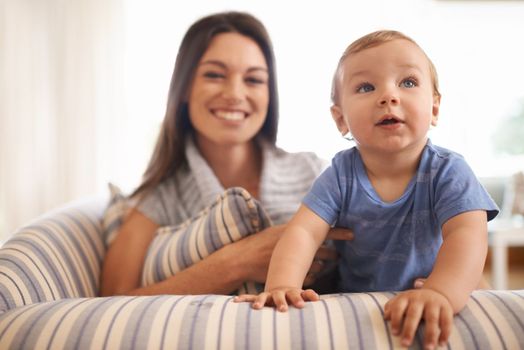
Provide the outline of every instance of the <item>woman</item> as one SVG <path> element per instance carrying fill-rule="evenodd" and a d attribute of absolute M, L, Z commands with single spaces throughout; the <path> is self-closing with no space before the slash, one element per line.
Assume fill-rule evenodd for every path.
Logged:
<path fill-rule="evenodd" d="M 227 12 L 204 17 L 193 24 L 182 40 L 171 81 L 166 114 L 155 149 L 141 184 L 131 196 L 137 204 L 126 217 L 113 243 L 109 246 L 103 267 L 101 285 L 101 295 L 130 294 L 138 295 L 165 294 L 227 294 L 237 289 L 245 281 L 264 282 L 271 253 L 284 227 L 312 183 L 323 167 L 323 162 L 312 154 L 306 153 L 289 154 L 275 147 L 278 118 L 278 101 L 274 57 L 271 41 L 263 25 L 250 14 L 235 12 Z M 225 189 L 233 186 L 246 188 L 260 202 L 276 225 L 239 241 L 225 246 L 201 261 L 163 281 L 146 287 L 140 287 L 140 277 L 147 249 L 158 227 L 178 224 L 192 217 L 215 200 Z M 333 249 L 321 247 L 305 283 L 312 283 L 316 274 L 324 269 L 324 261 L 337 259 Z M 342 230 L 332 230 L 329 239 L 350 239 L 352 233 Z"/>

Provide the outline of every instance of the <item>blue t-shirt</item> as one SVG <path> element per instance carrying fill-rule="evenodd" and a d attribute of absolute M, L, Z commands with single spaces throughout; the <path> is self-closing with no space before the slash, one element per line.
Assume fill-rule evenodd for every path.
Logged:
<path fill-rule="evenodd" d="M 450 218 L 464 212 L 474 210 L 486 210 L 488 220 L 493 219 L 498 213 L 498 207 L 477 179 L 461 155 L 434 145 L 429 140 L 423 151 L 417 172 L 400 198 L 393 202 L 383 202 L 371 185 L 357 148 L 352 148 L 336 154 L 330 167 L 321 174 L 302 202 L 331 226 L 350 228 L 354 233 L 354 239 L 350 241 L 334 241 L 341 258 L 339 268 L 342 292 L 385 291 L 395 291 L 411 289 L 415 278 L 428 276 L 432 270 L 438 251 L 442 243 L 441 227 Z"/>

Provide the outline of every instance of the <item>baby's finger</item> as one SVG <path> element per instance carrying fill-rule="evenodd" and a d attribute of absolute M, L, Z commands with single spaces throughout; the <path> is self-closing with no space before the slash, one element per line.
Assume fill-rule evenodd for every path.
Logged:
<path fill-rule="evenodd" d="M 252 306 L 255 309 L 261 309 L 265 304 L 266 306 L 266 302 L 269 302 L 270 294 L 271 293 L 266 292 L 262 292 L 264 293 L 261 293 L 255 298 L 253 303 Z"/>
<path fill-rule="evenodd" d="M 316 301 L 320 300 L 320 298 L 318 294 L 313 290 L 311 289 L 307 289 L 301 293 L 303 300 L 308 301 Z"/>
<path fill-rule="evenodd" d="M 402 326 L 401 339 L 401 344 L 404 346 L 410 346 L 416 331 L 421 319 L 424 309 L 424 305 L 421 303 L 411 301 L 407 309 L 404 321 Z"/>
<path fill-rule="evenodd" d="M 438 342 L 439 346 L 443 346 L 447 343 L 453 327 L 453 310 L 449 307 L 442 307 L 440 311 L 441 315 L 440 316 L 440 331 L 441 331 Z"/>
<path fill-rule="evenodd" d="M 328 233 L 326 239 L 341 240 L 352 240 L 354 237 L 352 230 L 347 229 L 343 228 L 332 228 Z"/>
<path fill-rule="evenodd" d="M 235 296 L 233 300 L 235 302 L 252 302 L 256 300 L 257 296 L 258 295 L 247 294 L 243 294 L 241 295 Z"/>
<path fill-rule="evenodd" d="M 312 263 L 308 272 L 309 273 L 314 275 L 317 274 L 323 270 L 324 266 L 324 262 L 321 260 L 319 260 L 315 259 Z"/>
<path fill-rule="evenodd" d="M 287 301 L 286 298 L 286 293 L 283 291 L 276 291 L 272 292 L 272 300 L 275 306 L 278 311 L 283 312 L 287 311 L 288 307 Z"/>
<path fill-rule="evenodd" d="M 335 248 L 334 247 L 320 246 L 315 255 L 315 260 L 336 260 L 338 257 L 338 253 L 337 253 Z"/>
<path fill-rule="evenodd" d="M 304 301 L 301 294 L 303 292 L 300 290 L 291 290 L 286 293 L 286 296 L 290 303 L 292 305 L 298 308 L 302 308 L 304 305 Z"/>
<path fill-rule="evenodd" d="M 426 309 L 424 311 L 425 330 L 424 335 L 424 349 L 435 349 L 440 333 L 439 319 L 440 321 L 440 306 L 426 305 Z"/>
<path fill-rule="evenodd" d="M 426 281 L 426 278 L 417 278 L 414 282 L 413 286 L 415 290 L 416 289 L 419 289 L 423 287 Z"/>
<path fill-rule="evenodd" d="M 408 299 L 401 297 L 396 297 L 390 301 L 386 306 L 385 318 L 390 320 L 391 327 L 393 335 L 399 335 L 402 327 L 402 322 L 404 318 L 408 304 Z"/>

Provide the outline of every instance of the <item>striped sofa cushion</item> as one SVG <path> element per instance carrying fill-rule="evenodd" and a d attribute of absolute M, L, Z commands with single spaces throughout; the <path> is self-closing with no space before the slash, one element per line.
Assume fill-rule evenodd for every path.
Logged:
<path fill-rule="evenodd" d="M 105 250 L 100 234 L 101 230 L 99 218 L 101 213 L 99 201 L 90 201 L 70 204 L 66 208 L 58 209 L 36 220 L 31 224 L 18 230 L 0 249 L 0 312 L 19 306 L 48 301 L 78 297 L 92 297 L 98 295 L 100 269 Z"/>
<path fill-rule="evenodd" d="M 261 206 L 244 188 L 229 188 L 217 198 L 216 202 L 201 212 L 195 217 L 178 226 L 163 227 L 158 230 L 147 252 L 142 275 L 142 285 L 149 285 L 163 280 L 171 276 L 206 257 L 223 246 L 239 240 L 246 236 L 259 231 L 271 225 L 270 220 Z M 263 286 L 252 283 L 245 283 L 239 293 L 254 293 L 261 290 Z"/>
<path fill-rule="evenodd" d="M 383 320 L 383 305 L 392 297 L 393 293 L 358 293 L 351 294 L 325 295 L 319 302 L 307 303 L 304 309 L 291 309 L 286 313 L 280 313 L 268 307 L 258 311 L 252 309 L 248 303 L 233 303 L 231 297 L 218 295 L 121 297 L 68 299 L 31 305 L 14 309 L 0 316 L 0 349 L 64 348 L 82 349 L 313 349 L 401 349 L 398 337 L 392 336 L 389 324 Z M 454 317 L 454 326 L 447 349 L 519 349 L 524 347 L 524 291 L 475 291 L 463 312 Z M 412 349 L 422 349 L 423 325 L 417 331 Z"/>

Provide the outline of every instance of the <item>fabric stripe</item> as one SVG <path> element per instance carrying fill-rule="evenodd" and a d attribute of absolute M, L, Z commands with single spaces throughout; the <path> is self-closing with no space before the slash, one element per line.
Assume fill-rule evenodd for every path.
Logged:
<path fill-rule="evenodd" d="M 385 321 L 384 316 L 384 311 L 382 306 L 389 300 L 389 298 L 379 293 L 364 293 L 365 295 L 370 297 L 373 303 L 369 303 L 368 308 L 377 307 L 380 313 L 373 313 L 373 328 L 375 332 L 376 342 L 378 344 L 387 344 L 390 349 L 400 346 L 400 341 L 397 336 L 393 338 L 391 334 L 390 329 L 389 323 Z M 369 308 L 367 312 L 372 312 Z"/>
<path fill-rule="evenodd" d="M 473 329 L 463 316 L 464 312 L 462 312 L 455 316 L 455 329 L 459 331 L 462 336 L 462 340 L 465 345 L 467 349 L 475 349 L 475 350 L 479 349 L 479 342 L 473 331 Z M 483 344 L 487 344 L 487 340 L 486 341 L 482 341 Z M 457 320 L 460 321 L 461 322 L 457 322 Z"/>
<path fill-rule="evenodd" d="M 30 320 L 34 313 L 38 312 L 38 309 L 42 307 L 42 304 L 34 304 L 27 307 L 16 309 L 10 312 L 3 314 L 0 321 L 0 349 L 7 349 L 11 348 L 11 344 L 15 337 L 17 332 Z"/>
<path fill-rule="evenodd" d="M 75 321 L 89 306 L 98 301 L 98 299 L 92 298 L 88 298 L 84 299 L 78 299 L 70 302 L 71 306 L 67 312 L 59 319 L 51 333 L 51 336 L 48 342 L 47 349 L 64 349 L 67 338 L 62 335 L 66 334 L 70 334 Z M 44 344 L 46 341 L 46 333 L 43 331 L 40 337 L 36 344 Z"/>
<path fill-rule="evenodd" d="M 346 304 L 342 298 L 338 297 L 336 298 L 331 298 L 325 299 L 326 307 L 328 308 L 331 319 L 330 323 L 332 324 L 333 342 L 335 349 L 343 348 L 345 349 L 349 347 L 347 336 L 345 329 L 347 328 L 346 321 L 342 309 L 342 305 Z"/>
<path fill-rule="evenodd" d="M 358 343 L 358 349 L 363 350 L 364 348 L 363 341 L 363 333 L 361 327 L 361 323 L 359 315 L 357 311 L 357 307 L 354 301 L 346 295 L 341 295 L 350 306 L 350 309 L 347 308 L 343 308 L 344 314 L 344 318 L 348 321 L 346 324 L 346 331 L 348 335 L 349 340 L 357 339 Z M 353 317 L 353 320 L 350 318 Z M 353 331 L 355 334 L 353 335 Z"/>
<path fill-rule="evenodd" d="M 236 339 L 235 336 L 236 331 L 242 332 L 242 325 L 235 322 L 237 315 L 238 309 L 246 305 L 242 306 L 243 304 L 229 302 L 225 303 L 221 313 L 220 330 L 218 340 L 219 338 L 219 343 L 217 343 L 217 348 L 225 350 L 231 349 L 231 345 L 234 344 Z M 247 307 L 249 305 L 246 303 Z"/>
<path fill-rule="evenodd" d="M 490 332 L 491 336 L 490 338 L 490 342 L 501 344 L 496 346 L 496 348 L 500 348 L 505 350 L 508 349 L 506 343 L 505 339 L 502 338 L 498 325 L 495 323 L 491 315 L 486 311 L 485 306 L 481 305 L 477 299 L 473 296 L 472 295 L 472 299 L 482 311 L 484 315 L 488 320 L 491 325 L 494 332 Z M 471 305 L 471 300 L 470 303 Z"/>
<path fill-rule="evenodd" d="M 8 304 L 3 309 L 44 301 L 50 301 L 65 297 L 91 297 L 97 294 L 101 260 L 104 248 L 100 235 L 100 223 L 97 218 L 100 213 L 96 205 L 83 203 L 75 206 L 60 208 L 42 217 L 35 220 L 27 226 L 17 231 L 6 243 L 0 251 L 0 291 L 2 295 L 0 299 Z"/>
<path fill-rule="evenodd" d="M 184 334 L 182 329 L 185 323 L 187 318 L 185 317 L 187 310 L 192 302 L 194 301 L 194 296 L 186 296 L 173 306 L 168 319 L 165 320 L 165 326 L 161 344 L 162 348 L 173 348 L 188 349 L 189 347 L 187 343 L 187 334 Z"/>
<path fill-rule="evenodd" d="M 402 348 L 396 340 L 389 342 L 390 331 L 384 324 L 382 308 L 392 293 L 356 293 L 325 296 L 320 301 L 307 303 L 303 309 L 290 308 L 289 312 L 281 313 L 270 307 L 266 307 L 261 310 L 252 310 L 250 303 L 233 303 L 230 296 L 212 295 L 178 296 L 121 296 L 105 298 L 87 298 L 65 299 L 19 307 L 0 315 L 0 349 L 64 349 L 125 349 L 140 348 L 161 349 L 165 348 L 188 349 L 358 349 Z M 464 310 L 454 318 L 454 326 L 447 349 L 503 349 L 500 339 L 505 341 L 507 349 L 518 349 L 524 346 L 522 327 L 524 320 L 522 292 L 490 291 L 476 291 Z M 514 313 L 507 312 L 510 305 L 515 306 Z M 422 344 L 416 343 L 410 348 L 422 348 Z M 493 329 L 498 326 L 499 334 Z"/>
<path fill-rule="evenodd" d="M 171 316 L 178 303 L 187 299 L 187 296 L 177 296 L 169 297 L 165 296 L 161 300 L 161 304 L 159 308 L 158 307 L 158 312 L 153 319 L 151 326 L 151 330 L 160 330 L 161 332 L 157 331 L 150 335 L 147 345 L 147 349 L 161 349 L 165 348 L 164 340 L 168 331 L 168 323 L 167 321 Z"/>
<path fill-rule="evenodd" d="M 246 190 L 239 188 L 231 188 L 224 192 L 219 200 L 196 216 L 193 220 L 189 220 L 178 226 L 159 228 L 146 254 L 141 281 L 144 286 L 161 281 L 173 275 L 206 257 L 217 249 L 240 239 L 261 229 L 260 223 L 271 224 L 270 220 L 265 215 L 260 205 Z M 263 287 L 258 284 L 250 282 L 245 284 L 245 291 L 249 293 L 259 292 Z M 244 219 L 250 225 L 244 227 Z M 264 220 L 260 220 L 262 216 Z"/>
<path fill-rule="evenodd" d="M 518 348 L 519 342 L 517 338 L 518 334 L 522 334 L 523 329 L 522 326 L 515 322 L 515 316 L 508 312 L 504 304 L 500 305 L 500 300 L 487 293 L 486 294 L 476 295 L 472 295 L 471 298 L 488 314 L 490 319 L 493 320 L 493 324 L 496 325 L 497 333 L 507 349 L 513 349 Z M 516 330 L 503 337 L 500 331 L 504 329 L 512 329 Z M 524 338 L 521 338 L 521 342 L 524 341 Z"/>

